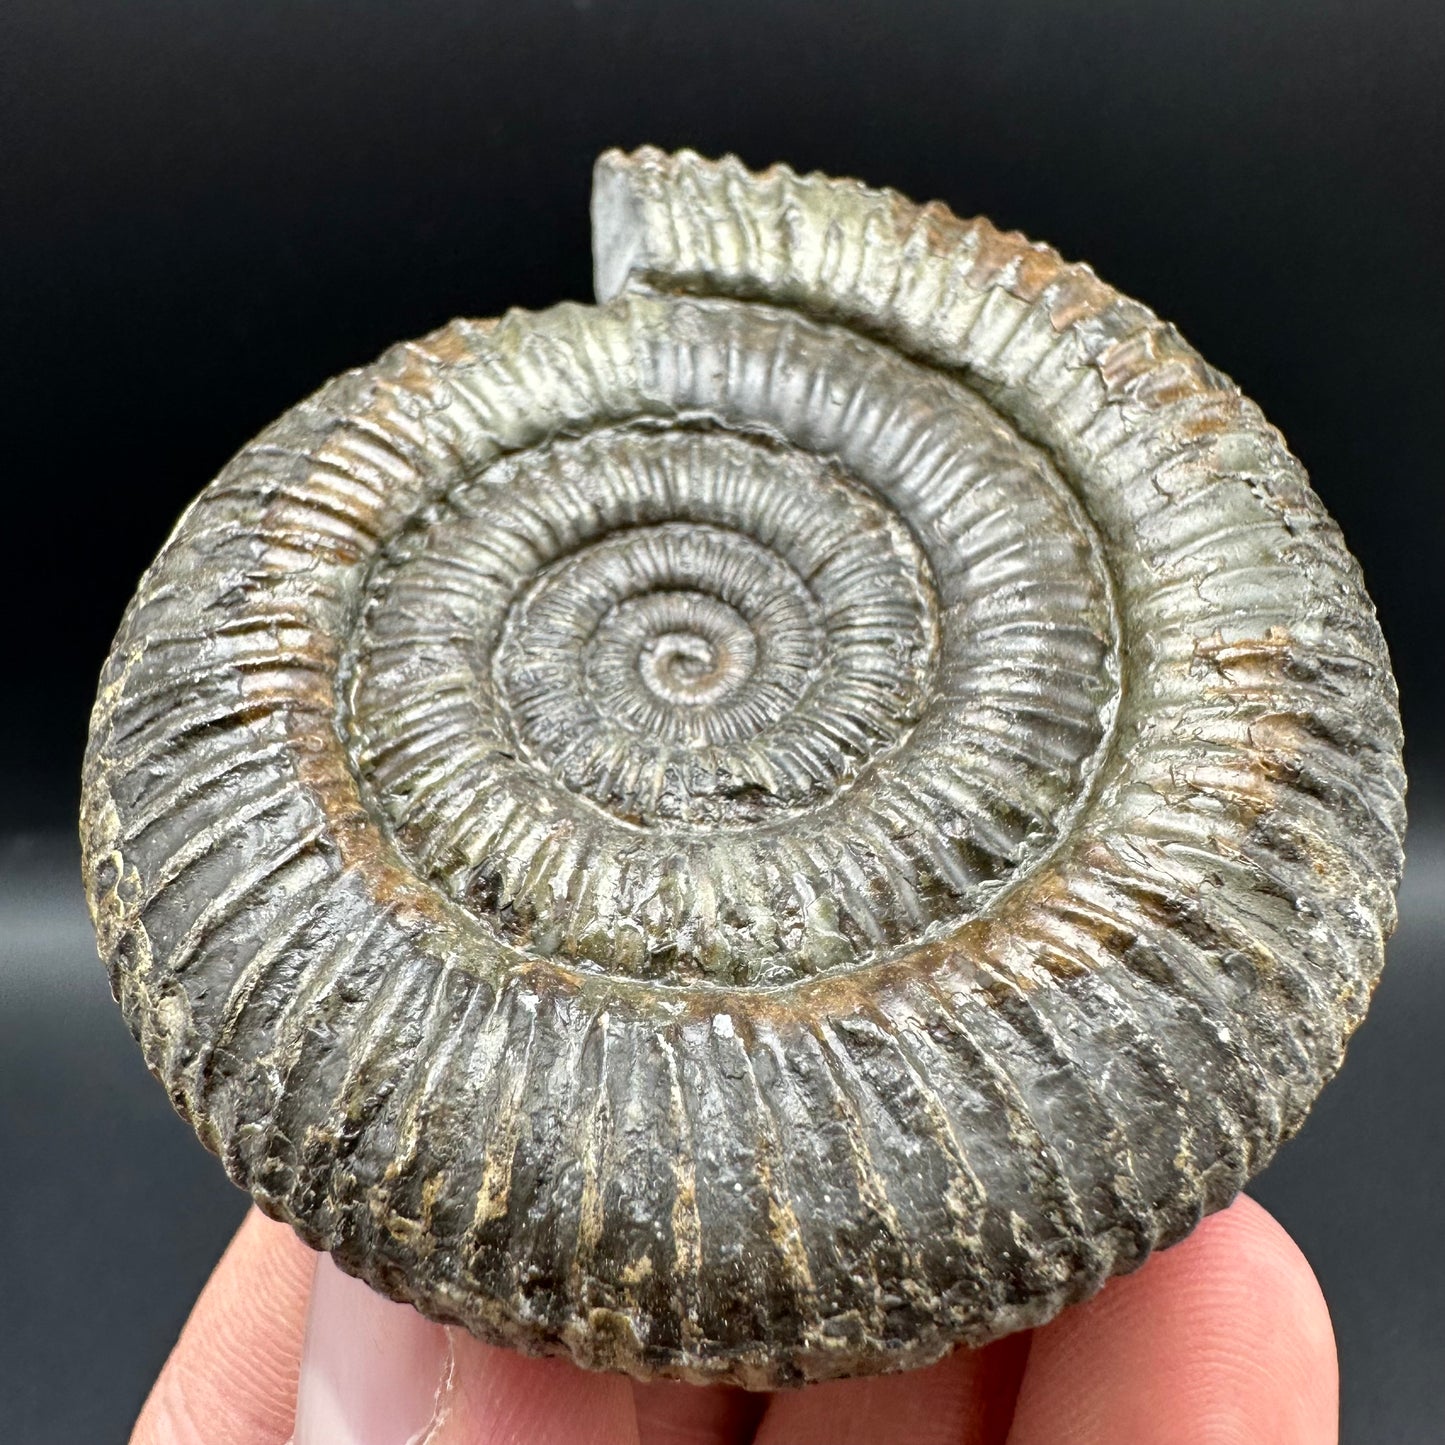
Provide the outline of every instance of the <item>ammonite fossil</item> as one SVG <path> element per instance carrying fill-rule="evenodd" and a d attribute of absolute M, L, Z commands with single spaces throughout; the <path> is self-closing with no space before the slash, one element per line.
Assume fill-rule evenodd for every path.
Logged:
<path fill-rule="evenodd" d="M 333 381 L 262 434 L 199 496 L 140 585 L 104 671 L 85 768 L 83 834 L 89 902 L 124 1013 L 175 1104 L 260 1206 L 379 1289 L 494 1342 L 633 1373 L 764 1385 L 905 1367 L 1046 1319 L 1222 1207 L 1300 1123 L 1365 1009 L 1393 920 L 1404 813 L 1396 687 L 1356 564 L 1274 428 L 1168 326 L 1049 249 L 855 183 L 646 150 L 599 160 L 593 204 L 598 303 L 454 324 Z"/>

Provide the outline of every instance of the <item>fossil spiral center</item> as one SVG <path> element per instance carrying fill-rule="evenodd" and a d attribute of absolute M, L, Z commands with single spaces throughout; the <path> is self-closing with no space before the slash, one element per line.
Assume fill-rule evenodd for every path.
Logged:
<path fill-rule="evenodd" d="M 677 707 L 699 707 L 720 700 L 746 679 L 754 664 L 757 651 L 747 630 L 735 626 L 732 619 L 724 619 L 721 626 L 709 628 L 699 623 L 696 630 L 667 631 L 644 642 L 638 656 L 638 670 L 643 681 L 660 703 Z M 708 598 L 689 599 L 698 611 L 707 609 Z"/>
<path fill-rule="evenodd" d="M 727 669 L 720 668 L 717 654 L 711 641 L 704 635 L 684 632 L 665 634 L 644 648 L 641 669 L 645 681 L 661 700 L 678 704 L 704 702 L 730 687 L 734 679 L 727 676 L 728 671 L 736 675 L 737 662 L 729 656 Z"/>
<path fill-rule="evenodd" d="M 495 657 L 494 680 L 521 743 L 570 789 L 633 821 L 687 820 L 737 824 L 753 820 L 845 776 L 861 757 L 896 734 L 919 687 L 858 705 L 866 730 L 824 757 L 801 758 L 796 745 L 796 714 L 833 660 L 857 668 L 833 643 L 862 600 L 892 587 L 915 560 L 888 548 L 870 561 L 878 577 L 857 596 L 843 596 L 836 575 L 841 558 L 856 556 L 878 524 L 848 537 L 842 515 L 828 555 L 813 555 L 800 541 L 761 540 L 743 529 L 755 520 L 746 514 L 727 526 L 700 521 L 622 527 L 555 559 L 508 611 Z M 689 467 L 725 455 L 754 469 L 753 484 L 767 491 L 796 484 L 769 454 L 748 444 L 715 439 L 671 460 Z M 897 644 L 923 657 L 929 632 L 921 592 L 918 612 L 899 618 Z M 872 505 L 836 481 L 824 488 L 856 523 Z M 770 762 L 780 755 L 792 761 L 783 775 Z"/>
<path fill-rule="evenodd" d="M 704 709 L 720 703 L 746 681 L 757 661 L 756 644 L 746 622 L 731 609 L 700 593 L 674 593 L 643 600 L 622 625 L 642 633 L 634 661 L 638 677 L 657 707 L 664 710 L 657 721 L 671 724 L 675 708 Z M 694 715 L 705 730 L 710 716 L 706 711 Z"/>

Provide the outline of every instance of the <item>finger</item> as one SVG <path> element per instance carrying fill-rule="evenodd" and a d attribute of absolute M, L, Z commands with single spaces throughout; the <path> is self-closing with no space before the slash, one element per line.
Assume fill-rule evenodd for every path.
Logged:
<path fill-rule="evenodd" d="M 132 1445 L 283 1445 L 290 1439 L 307 1296 L 316 1256 L 286 1227 L 269 1221 L 254 1210 L 246 1218 L 200 1296 L 143 1409 L 132 1436 Z"/>
<path fill-rule="evenodd" d="M 455 1354 L 454 1366 L 439 1429 L 426 1439 L 428 1445 L 563 1445 L 639 1445 L 631 1385 L 627 1377 L 584 1372 L 566 1360 L 530 1358 L 483 1344 L 458 1330 L 448 1331 Z"/>
<path fill-rule="evenodd" d="M 585 1374 L 566 1362 L 532 1360 L 483 1345 L 458 1331 L 443 1331 L 408 1308 L 386 1300 L 307 1249 L 289 1229 L 252 1212 L 219 1262 L 146 1403 L 131 1445 L 289 1445 L 295 1428 L 296 1445 L 402 1445 L 437 1417 L 428 1445 L 534 1445 L 538 1441 L 565 1440 L 574 1445 L 637 1445 L 635 1413 L 627 1379 Z M 307 1375 L 300 1379 L 304 1336 Z"/>
<path fill-rule="evenodd" d="M 1115 1280 L 1094 1300 L 1070 1310 L 1035 1335 L 1008 1445 L 1153 1445 L 1165 1438 L 1173 1445 L 1333 1445 L 1337 1438 L 1337 1365 L 1328 1310 L 1308 1264 L 1283 1229 L 1258 1205 L 1242 1196 L 1230 1209 L 1205 1221 L 1188 1240 L 1152 1259 L 1137 1274 Z"/>
<path fill-rule="evenodd" d="M 554 1441 L 578 1445 L 638 1445 L 629 1381 L 621 1377 L 586 1374 L 565 1361 L 531 1359 L 486 1345 L 426 1320 L 411 1307 L 388 1300 L 322 1257 L 317 1266 L 307 1324 L 296 1411 L 295 1445 L 407 1445 L 424 1438 L 428 1445 L 531 1445 Z"/>
<path fill-rule="evenodd" d="M 451 1378 L 452 1353 L 445 1330 L 407 1306 L 385 1298 L 360 1281 L 345 1275 L 328 1256 L 319 1256 L 314 1273 L 296 1398 L 294 1445 L 402 1445 L 421 1438 L 442 1412 Z"/>
<path fill-rule="evenodd" d="M 723 1387 L 664 1382 L 648 1384 L 634 1384 L 633 1391 L 640 1445 L 746 1445 L 750 1443 L 767 1402 L 766 1397 L 740 1390 Z"/>
<path fill-rule="evenodd" d="M 1001 1445 L 1006 1437 L 1015 1395 L 1029 1347 L 1028 1336 L 1016 1336 L 980 1350 L 959 1350 L 934 1366 L 904 1374 L 825 1384 L 773 1397 L 758 1433 L 756 1445 L 890 1445 L 906 1441 L 910 1445 Z"/>

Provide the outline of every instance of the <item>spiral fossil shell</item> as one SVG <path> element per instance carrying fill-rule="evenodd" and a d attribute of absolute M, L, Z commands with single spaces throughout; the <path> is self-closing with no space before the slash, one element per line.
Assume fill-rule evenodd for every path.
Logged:
<path fill-rule="evenodd" d="M 1221 1208 L 1299 1124 L 1365 1009 L 1393 920 L 1404 816 L 1396 688 L 1358 568 L 1275 430 L 1168 326 L 1049 249 L 855 183 L 647 150 L 598 161 L 593 209 L 599 304 L 457 323 L 330 383 L 250 444 L 197 499 L 142 582 L 104 670 L 86 762 L 82 826 L 89 903 L 122 1010 L 175 1104 L 258 1203 L 374 1286 L 487 1339 L 633 1373 L 765 1385 L 909 1366 L 1044 1320 Z"/>

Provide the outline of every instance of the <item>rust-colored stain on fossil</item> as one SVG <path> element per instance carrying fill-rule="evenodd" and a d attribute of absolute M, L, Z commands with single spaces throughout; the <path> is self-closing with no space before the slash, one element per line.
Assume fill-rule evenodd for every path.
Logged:
<path fill-rule="evenodd" d="M 1363 1013 L 1393 922 L 1404 819 L 1396 688 L 1359 571 L 1277 432 L 1164 322 L 1046 247 L 858 183 L 648 150 L 600 158 L 592 197 L 598 304 L 454 323 L 331 382 L 264 432 L 202 493 L 142 582 L 100 681 L 81 810 L 86 882 L 102 955 L 128 1022 L 177 1106 L 260 1206 L 379 1289 L 494 1342 L 637 1374 L 764 1387 L 907 1367 L 1045 1320 L 1225 1204 L 1301 1121 Z"/>

